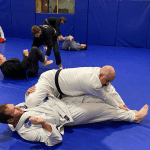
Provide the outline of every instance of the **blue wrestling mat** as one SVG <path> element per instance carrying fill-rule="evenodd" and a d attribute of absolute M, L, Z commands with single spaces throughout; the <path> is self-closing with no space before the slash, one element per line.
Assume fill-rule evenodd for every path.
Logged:
<path fill-rule="evenodd" d="M 72 127 L 65 127 L 65 132 L 62 137 L 63 139 L 62 143 L 52 147 L 45 146 L 43 143 L 30 142 L 23 139 L 15 132 L 12 132 L 6 124 L 0 124 L 0 150 L 69 150 L 150 150 L 150 114 L 148 114 L 143 120 L 140 124 L 137 124 L 125 122 L 112 122 L 110 121 L 85 125 L 76 126 Z M 129 108 L 135 110 L 139 110 L 146 104 L 150 104 L 149 96 L 150 90 L 149 84 L 150 80 L 150 49 L 117 47 L 109 46 L 88 45 L 88 51 L 66 51 L 60 50 L 62 62 L 64 68 L 83 67 L 101 67 L 105 65 L 112 65 L 115 69 L 116 73 L 116 77 L 112 84 L 120 95 L 126 104 Z M 38 77 L 35 77 L 22 80 L 13 80 L 4 78 L 0 70 L 0 97 L 1 99 L 0 104 L 7 103 L 12 103 L 15 105 L 19 103 L 24 101 L 24 97 L 26 92 L 28 88 L 34 85 L 37 81 L 41 73 L 50 69 L 58 69 L 58 67 L 55 63 L 54 55 L 52 50 L 51 56 L 48 59 L 54 60 L 54 63 L 44 68 L 40 62 L 40 66 L 39 73 Z M 0 51 L 7 59 L 12 58 L 18 58 L 22 61 L 22 53 L 24 49 L 31 49 L 32 40 L 16 39 L 10 38 L 6 38 L 8 42 L 0 44 Z M 41 50 L 45 52 L 41 46 Z"/>

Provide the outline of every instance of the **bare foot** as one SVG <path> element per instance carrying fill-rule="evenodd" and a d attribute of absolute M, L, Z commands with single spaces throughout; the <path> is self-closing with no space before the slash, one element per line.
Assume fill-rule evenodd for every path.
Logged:
<path fill-rule="evenodd" d="M 63 69 L 62 64 L 60 64 L 59 67 L 59 69 Z"/>
<path fill-rule="evenodd" d="M 138 119 L 134 122 L 136 123 L 140 123 L 142 119 L 146 116 L 148 112 L 149 107 L 146 103 L 146 105 L 144 105 L 141 109 L 138 114 Z"/>
<path fill-rule="evenodd" d="M 50 61 L 46 61 L 46 63 L 43 63 L 43 65 L 44 67 L 53 63 L 53 60 L 48 60 Z"/>

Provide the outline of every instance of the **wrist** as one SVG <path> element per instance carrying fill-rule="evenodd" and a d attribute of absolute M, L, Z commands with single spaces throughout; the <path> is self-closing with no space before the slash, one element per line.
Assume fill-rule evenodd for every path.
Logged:
<path fill-rule="evenodd" d="M 49 126 L 49 123 L 44 120 L 39 124 L 41 124 L 43 128 L 45 128 Z"/>
<path fill-rule="evenodd" d="M 41 123 L 42 127 L 43 128 L 49 132 L 52 133 L 52 128 L 50 124 L 47 122 L 45 121 Z"/>

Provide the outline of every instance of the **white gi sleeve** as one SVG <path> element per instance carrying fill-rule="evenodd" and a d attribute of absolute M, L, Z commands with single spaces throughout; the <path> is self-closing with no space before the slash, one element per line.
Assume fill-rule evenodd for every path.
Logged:
<path fill-rule="evenodd" d="M 105 89 L 93 89 L 93 91 L 92 89 L 90 93 L 101 98 L 102 99 L 107 103 L 115 107 L 119 107 L 119 104 L 109 95 L 110 94 L 105 91 L 103 90 Z"/>
<path fill-rule="evenodd" d="M 48 146 L 53 146 L 61 142 L 62 140 L 61 134 L 59 132 L 56 128 L 56 125 L 50 124 L 52 128 L 52 133 L 48 132 L 47 130 L 43 129 L 41 125 L 35 125 L 35 126 L 33 125 L 29 128 L 24 128 L 19 131 L 18 132 L 18 133 L 23 139 L 34 142 L 40 142 L 44 143 Z"/>
<path fill-rule="evenodd" d="M 124 101 L 122 99 L 113 86 L 109 83 L 109 85 L 108 86 L 104 86 L 103 88 L 109 95 L 111 97 L 120 105 L 125 105 Z"/>
<path fill-rule="evenodd" d="M 114 87 L 111 85 L 106 86 L 108 87 L 96 88 L 95 87 L 90 90 L 90 93 L 101 98 L 102 99 L 107 103 L 115 107 L 119 107 L 119 105 L 124 105 L 124 103 L 120 96 L 119 95 L 116 91 Z"/>

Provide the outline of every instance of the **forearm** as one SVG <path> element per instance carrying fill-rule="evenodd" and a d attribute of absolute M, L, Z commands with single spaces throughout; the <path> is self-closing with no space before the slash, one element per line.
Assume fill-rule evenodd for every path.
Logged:
<path fill-rule="evenodd" d="M 61 34 L 59 28 L 59 24 L 57 22 L 56 27 L 56 31 L 58 32 L 58 36 L 62 35 Z"/>
<path fill-rule="evenodd" d="M 52 128 L 50 124 L 43 120 L 43 122 L 41 124 L 43 129 L 47 130 L 48 132 L 52 133 Z"/>
<path fill-rule="evenodd" d="M 33 38 L 33 42 L 31 47 L 35 46 L 38 47 L 39 47 L 38 42 L 34 36 Z"/>
<path fill-rule="evenodd" d="M 65 40 L 65 36 L 64 38 L 61 34 L 59 37 L 58 35 L 58 40 L 60 41 Z"/>
<path fill-rule="evenodd" d="M 23 61 L 22 59 L 21 64 L 22 68 L 25 68 L 27 66 L 28 62 L 28 56 L 23 56 Z"/>
<path fill-rule="evenodd" d="M 59 132 L 56 128 L 56 125 L 51 125 L 52 129 L 52 132 L 50 132 L 43 128 L 42 125 L 33 125 L 35 126 L 31 126 L 30 129 L 30 130 L 27 128 L 23 129 L 22 132 L 19 133 L 22 138 L 28 140 L 28 141 L 39 142 L 45 143 L 48 146 L 53 146 L 61 142 L 62 140 L 62 138 Z"/>
<path fill-rule="evenodd" d="M 46 94 L 50 92 L 49 89 L 50 88 L 45 88 L 45 85 L 38 83 L 35 85 L 36 89 L 35 90 L 33 89 L 34 92 L 31 93 L 31 91 L 28 96 L 26 94 L 25 104 L 26 102 L 26 104 L 29 108 L 34 107 L 42 103 L 44 98 L 48 95 Z"/>
<path fill-rule="evenodd" d="M 115 89 L 110 83 L 109 85 L 103 88 L 109 95 L 110 96 L 120 105 L 125 105 L 124 101 L 122 99 Z"/>
<path fill-rule="evenodd" d="M 65 37 L 64 38 L 65 41 L 70 41 L 69 36 L 67 36 Z"/>
<path fill-rule="evenodd" d="M 119 107 L 119 104 L 115 101 L 116 100 L 112 98 L 107 92 L 102 89 L 97 90 L 99 89 L 95 90 L 94 88 L 93 91 L 92 89 L 90 93 L 101 98 L 102 99 L 107 103 L 110 105 L 114 106 L 115 107 Z"/>

